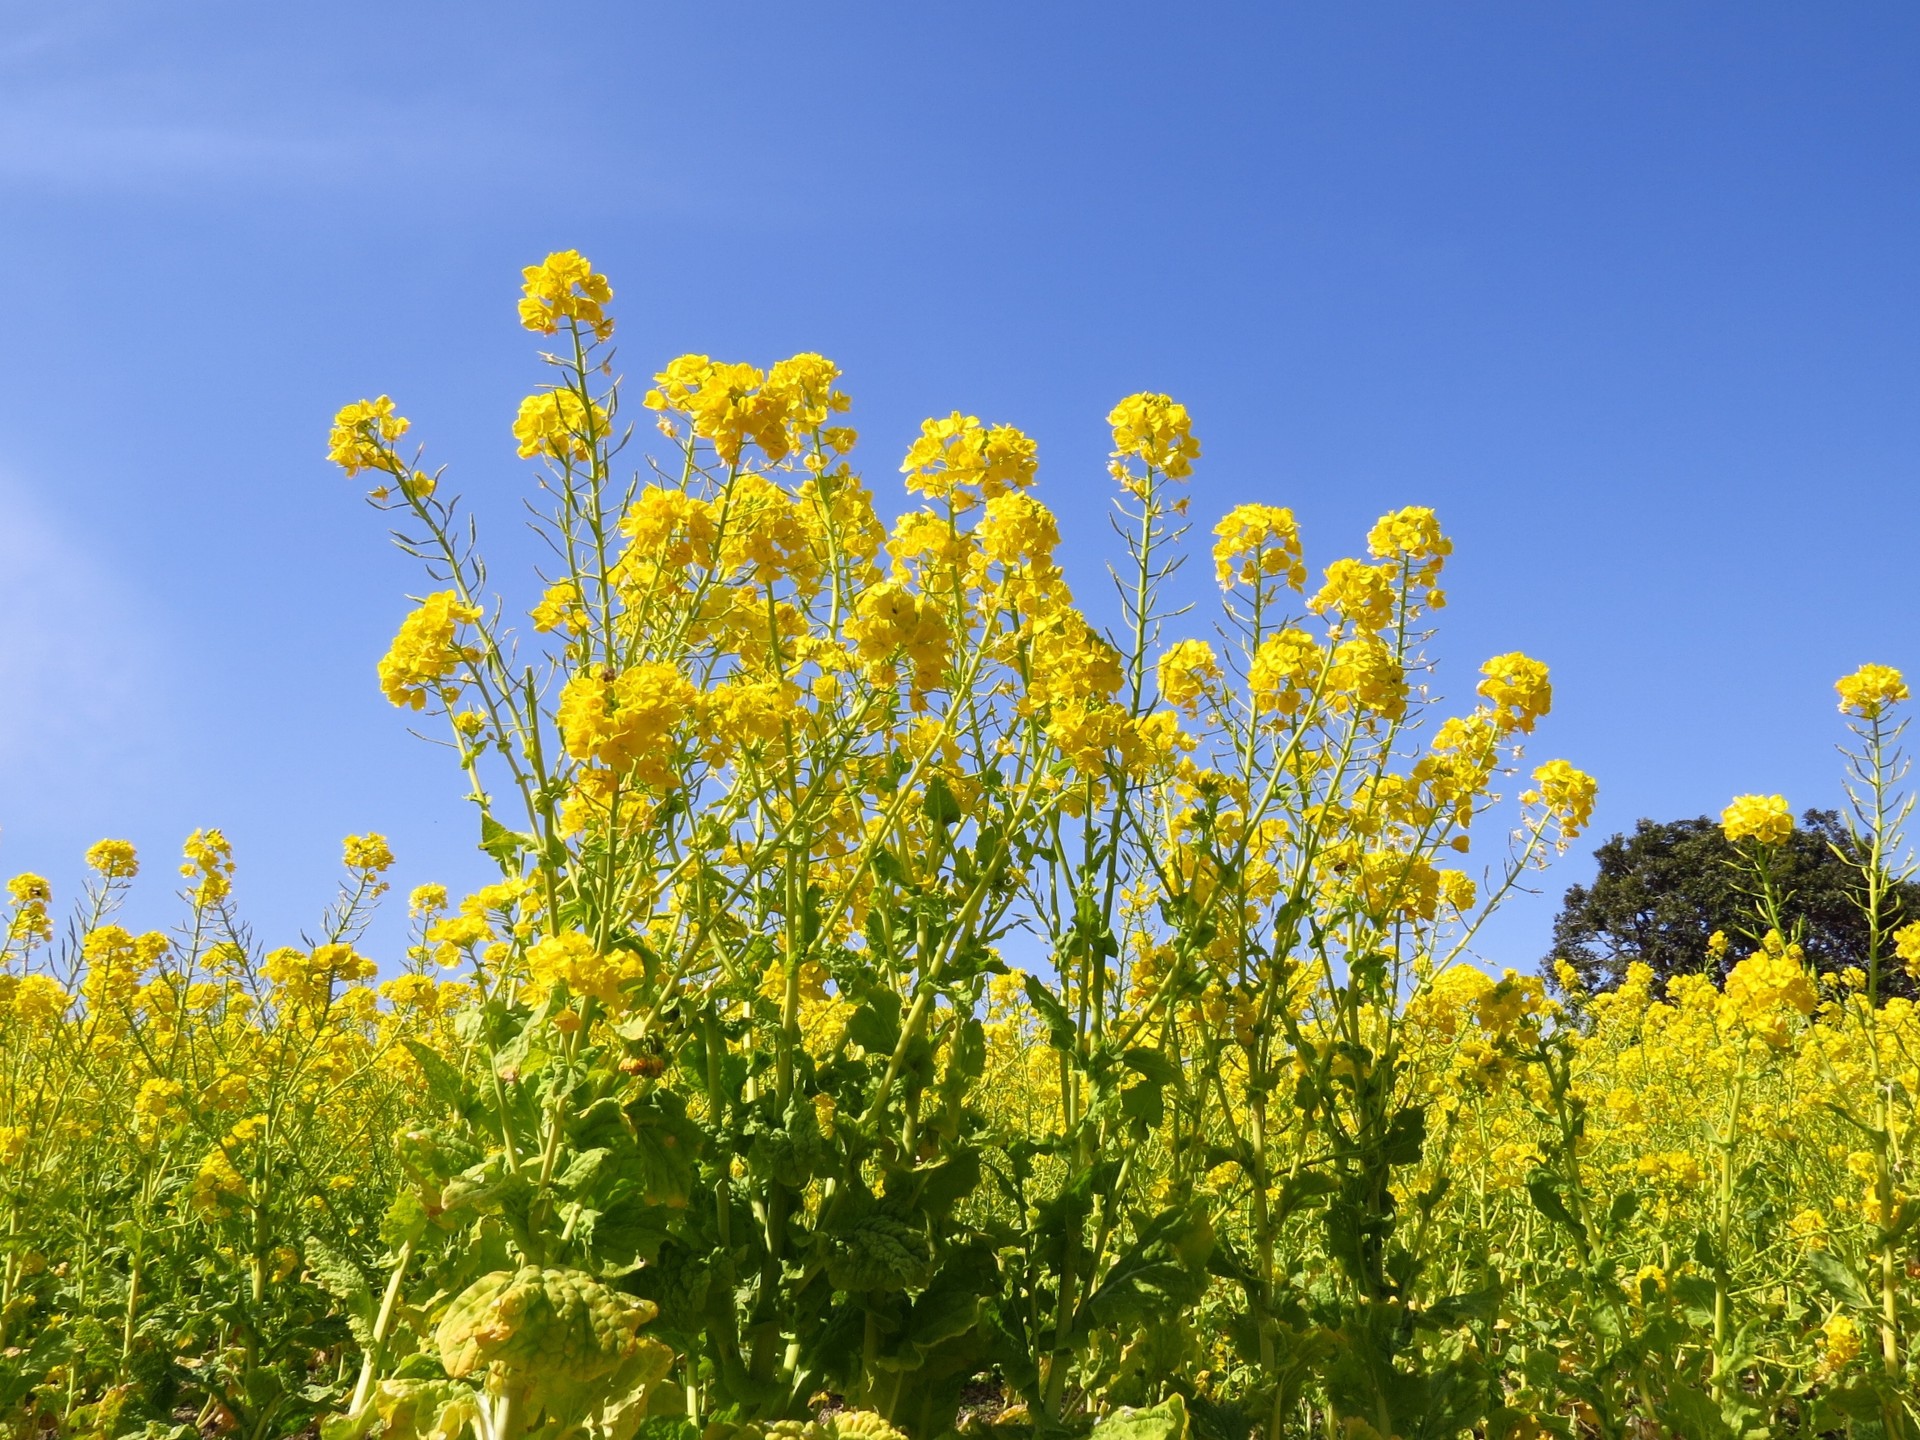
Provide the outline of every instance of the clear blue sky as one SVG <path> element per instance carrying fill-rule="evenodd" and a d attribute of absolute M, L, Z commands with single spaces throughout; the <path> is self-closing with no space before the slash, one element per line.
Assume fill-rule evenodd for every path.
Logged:
<path fill-rule="evenodd" d="M 1123 393 L 1166 389 L 1189 403 L 1206 450 L 1192 489 L 1201 516 L 1253 498 L 1295 506 L 1316 564 L 1352 550 L 1383 508 L 1433 504 L 1458 540 L 1445 649 L 1461 696 L 1481 655 L 1521 647 L 1553 664 L 1560 706 L 1534 753 L 1573 757 L 1603 781 L 1598 831 L 1719 808 L 1737 790 L 1785 791 L 1797 807 L 1837 797 L 1832 678 L 1868 658 L 1918 668 L 1912 600 L 1920 439 L 1920 10 L 1909 4 L 763 4 L 0 4 L 0 870 L 44 869 L 70 891 L 79 850 L 103 834 L 141 844 L 155 891 L 186 830 L 223 824 L 240 848 L 239 896 L 270 942 L 287 941 L 325 902 L 342 832 L 379 827 L 401 853 L 400 883 L 478 876 L 456 775 L 379 699 L 371 670 L 418 580 L 322 453 L 327 418 L 342 400 L 388 391 L 487 514 L 504 561 L 526 479 L 506 429 L 537 368 L 512 313 L 519 265 L 577 246 L 613 277 L 630 374 L 689 348 L 758 362 L 817 348 L 848 372 L 867 471 L 883 493 L 920 417 L 958 407 L 1038 436 L 1044 493 L 1069 519 L 1072 573 L 1092 593 L 1103 536 L 1105 410 Z M 1494 932 L 1492 959 L 1530 966 L 1543 951 L 1554 898 L 1591 869 L 1582 847 Z"/>

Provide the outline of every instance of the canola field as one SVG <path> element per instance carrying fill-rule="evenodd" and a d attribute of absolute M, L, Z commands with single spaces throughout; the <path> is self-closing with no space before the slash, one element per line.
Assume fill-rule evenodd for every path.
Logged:
<path fill-rule="evenodd" d="M 1098 629 L 1069 593 L 1029 437 L 958 413 L 926 422 L 884 504 L 862 476 L 837 367 L 810 353 L 762 367 L 680 356 L 636 397 L 618 384 L 610 283 L 572 251 L 527 269 L 519 319 L 551 350 L 512 427 L 554 558 L 529 615 L 499 600 L 472 517 L 385 395 L 340 410 L 329 443 L 426 577 L 377 674 L 408 723 L 440 725 L 499 879 L 464 897 L 432 884 L 389 897 L 384 838 L 348 837 L 341 886 L 312 949 L 258 946 L 234 903 L 235 854 L 218 830 L 186 840 L 177 925 L 134 935 L 116 919 L 130 890 L 170 871 L 114 839 L 93 846 L 83 895 L 11 879 L 0 993 L 0 1435 L 474 1440 L 936 1440 L 949 1434 L 1114 1440 L 1522 1440 L 1526 1437 L 1920 1437 L 1920 1185 L 1914 1178 L 1920 1030 L 1908 993 L 1920 935 L 1889 920 L 1906 860 L 1902 676 L 1871 664 L 1837 684 L 1869 966 L 1816 976 L 1770 860 L 1794 827 L 1784 798 L 1743 795 L 1726 812 L 1753 918 L 1666 984 L 1639 966 L 1612 992 L 1473 962 L 1481 920 L 1583 832 L 1597 788 L 1573 763 L 1527 754 L 1551 728 L 1548 667 L 1516 652 L 1450 678 L 1429 660 L 1451 545 L 1429 509 L 1385 515 L 1348 557 L 1310 566 L 1293 514 L 1266 504 L 1190 521 L 1198 443 L 1187 409 L 1164 395 L 1131 395 L 1111 411 L 1119 623 Z M 406 905 L 414 939 L 400 955 L 361 949 L 376 906 Z M 1212 614 L 1174 604 L 1171 577 L 1188 553 L 1212 572 Z"/>

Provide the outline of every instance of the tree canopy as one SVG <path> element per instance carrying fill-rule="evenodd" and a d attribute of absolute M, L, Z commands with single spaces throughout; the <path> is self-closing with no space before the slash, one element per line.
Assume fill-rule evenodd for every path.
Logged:
<path fill-rule="evenodd" d="M 1765 928 L 1757 916 L 1752 875 L 1717 821 L 1704 817 L 1661 822 L 1641 818 L 1631 835 L 1615 834 L 1595 850 L 1599 871 L 1591 884 L 1570 887 L 1555 922 L 1551 960 L 1567 960 L 1588 989 L 1607 990 L 1619 984 L 1631 962 L 1647 963 L 1661 984 L 1679 974 L 1706 973 L 1719 981 Z M 1822 974 L 1868 964 L 1868 926 L 1857 899 L 1861 875 L 1851 859 L 1853 845 L 1839 811 L 1809 809 L 1776 858 L 1775 876 L 1783 896 L 1783 914 L 1813 967 Z M 1920 915 L 1920 885 L 1909 883 L 1895 888 L 1887 929 Z M 1884 970 L 1883 993 L 1910 993 L 1912 984 L 1896 965 Z M 1732 942 L 1718 958 L 1710 953 L 1708 941 L 1717 930 Z"/>

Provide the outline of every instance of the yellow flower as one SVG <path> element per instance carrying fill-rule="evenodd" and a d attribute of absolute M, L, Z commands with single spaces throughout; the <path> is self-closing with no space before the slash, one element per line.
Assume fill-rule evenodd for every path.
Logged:
<path fill-rule="evenodd" d="M 1577 837 L 1588 824 L 1597 796 L 1597 783 L 1594 778 L 1562 759 L 1547 761 L 1532 773 L 1538 790 L 1529 793 L 1546 805 L 1558 824 L 1561 840 L 1565 841 Z"/>
<path fill-rule="evenodd" d="M 1909 699 L 1909 690 L 1900 671 L 1892 667 L 1876 664 L 1865 664 L 1855 672 L 1836 681 L 1835 688 L 1840 698 L 1839 708 L 1843 713 L 1870 720 L 1877 718 L 1893 705 Z"/>
<path fill-rule="evenodd" d="M 51 901 L 51 886 L 43 877 L 30 873 L 22 873 L 8 882 L 8 893 L 16 909 L 8 933 L 24 939 L 29 943 L 36 941 L 51 941 L 53 932 L 49 909 Z"/>
<path fill-rule="evenodd" d="M 606 438 L 610 421 L 606 411 L 596 402 L 585 401 L 571 389 L 550 389 L 530 395 L 523 400 L 511 430 L 519 444 L 518 455 L 522 458 L 545 456 L 564 462 L 586 463 L 596 442 Z"/>
<path fill-rule="evenodd" d="M 1303 589 L 1307 577 L 1296 521 L 1290 509 L 1252 503 L 1234 508 L 1216 525 L 1214 553 L 1217 581 L 1224 590 L 1238 583 L 1256 586 L 1265 577 L 1279 577 L 1295 590 Z"/>
<path fill-rule="evenodd" d="M 261 967 L 261 974 L 282 989 L 288 999 L 301 1003 L 324 1005 L 333 997 L 335 983 L 353 983 L 372 978 L 378 970 L 371 960 L 356 953 L 348 944 L 332 943 L 319 946 L 308 952 L 291 947 L 276 949 L 267 956 Z"/>
<path fill-rule="evenodd" d="M 1126 461 L 1135 457 L 1173 479 L 1183 479 L 1191 474 L 1191 461 L 1200 455 L 1200 443 L 1191 435 L 1191 421 L 1186 407 L 1161 394 L 1139 393 L 1122 400 L 1108 416 L 1116 449 L 1112 453 L 1116 478 L 1126 478 Z"/>
<path fill-rule="evenodd" d="M 1255 650 L 1249 672 L 1249 687 L 1258 711 L 1289 718 L 1298 713 L 1305 699 L 1315 687 L 1328 658 L 1326 653 L 1310 634 L 1297 628 L 1288 628 L 1266 638 Z"/>
<path fill-rule="evenodd" d="M 394 412 L 394 401 L 383 395 L 374 400 L 359 400 L 345 406 L 335 415 L 329 439 L 328 459 L 341 466 L 350 478 L 366 468 L 394 472 L 403 469 L 391 454 L 392 443 L 407 432 L 411 422 Z"/>
<path fill-rule="evenodd" d="M 1787 800 L 1781 795 L 1765 796 L 1750 794 L 1736 797 L 1722 813 L 1723 831 L 1727 840 L 1734 843 L 1750 839 L 1764 845 L 1777 845 L 1789 839 L 1794 829 L 1794 822 Z"/>
<path fill-rule="evenodd" d="M 769 587 L 784 576 L 807 593 L 817 589 L 821 574 L 807 513 L 788 492 L 761 474 L 749 472 L 735 477 L 719 504 L 717 565 L 728 573 L 744 572 L 756 584 Z"/>
<path fill-rule="evenodd" d="M 1518 1032 L 1527 1038 L 1537 1033 L 1541 1020 L 1557 1008 L 1545 994 L 1544 981 L 1539 976 L 1522 976 L 1511 968 L 1504 970 L 1502 979 L 1479 996 L 1475 1005 L 1475 1023 L 1497 1040 L 1508 1040 Z"/>
<path fill-rule="evenodd" d="M 180 1082 L 169 1078 L 155 1077 L 144 1081 L 135 1097 L 133 1108 L 137 1121 L 148 1131 L 160 1128 L 179 1116 L 183 1110 L 184 1085 Z"/>
<path fill-rule="evenodd" d="M 1818 1003 L 1818 990 L 1799 957 L 1798 947 L 1786 947 L 1776 932 L 1770 932 L 1765 947 L 1738 963 L 1729 974 L 1724 986 L 1722 1006 L 1730 1019 L 1777 1049 L 1789 1043 L 1787 1012 L 1795 1012 L 1804 1017 L 1810 1014 Z"/>
<path fill-rule="evenodd" d="M 818 353 L 805 352 L 775 363 L 768 372 L 763 389 L 768 404 L 782 414 L 788 433 L 787 450 L 804 452 L 803 465 L 817 474 L 827 470 L 830 452 L 845 456 L 857 444 L 857 432 L 850 427 L 825 425 L 831 415 L 850 409 L 850 396 L 834 387 L 842 372 L 833 362 Z M 819 449 L 810 451 L 809 440 L 817 436 Z"/>
<path fill-rule="evenodd" d="M 1435 512 L 1427 507 L 1407 507 L 1380 518 L 1368 534 L 1369 553 L 1378 560 L 1394 560 L 1405 567 L 1410 583 L 1430 585 L 1437 579 L 1446 559 L 1452 552 L 1452 542 L 1442 533 Z M 1436 608 L 1444 602 L 1438 591 L 1429 591 L 1428 604 Z"/>
<path fill-rule="evenodd" d="M 396 706 L 418 710 L 425 706 L 429 693 L 437 691 L 459 662 L 469 659 L 469 651 L 455 643 L 458 626 L 480 619 L 480 607 L 461 603 L 451 590 L 428 595 L 403 622 L 386 656 L 379 663 L 378 672 L 383 694 Z"/>
<path fill-rule="evenodd" d="M 232 1214 L 235 1202 L 246 1197 L 248 1187 L 222 1148 L 216 1147 L 207 1152 L 189 1188 L 189 1203 L 195 1211 L 208 1218 L 224 1218 Z"/>
<path fill-rule="evenodd" d="M 448 906 L 448 892 L 444 884 L 428 883 L 414 888 L 409 895 L 409 913 L 416 917 L 426 917 L 443 912 Z"/>
<path fill-rule="evenodd" d="M 1898 958 L 1902 961 L 1910 976 L 1920 980 L 1920 921 L 1914 921 L 1895 931 L 1892 936 Z"/>
<path fill-rule="evenodd" d="M 82 951 L 87 967 L 81 990 L 92 1012 L 99 1013 L 125 1006 L 131 1000 L 141 981 L 144 955 L 133 936 L 120 925 L 106 924 L 89 931 L 82 942 Z"/>
<path fill-rule="evenodd" d="M 627 952 L 611 956 L 596 953 L 588 936 L 575 931 L 559 935 L 547 937 L 530 947 L 527 957 L 530 982 L 542 996 L 550 997 L 558 986 L 573 996 L 595 999 L 612 1009 L 623 1005 L 622 985 L 645 974 L 639 958 Z"/>
<path fill-rule="evenodd" d="M 716 362 L 702 354 L 679 356 L 655 377 L 657 387 L 647 392 L 643 403 L 649 408 L 686 414 L 694 435 L 709 440 L 722 460 L 737 466 L 745 441 L 755 442 L 770 461 L 779 462 L 795 449 L 806 450 L 804 464 L 817 474 L 828 469 L 828 450 L 844 454 L 856 443 L 856 432 L 846 427 L 823 427 L 829 415 L 849 408 L 848 396 L 833 387 L 840 371 L 829 359 L 810 352 L 776 363 L 768 373 L 745 363 Z M 670 437 L 679 432 L 664 412 L 659 426 Z M 820 449 L 808 447 L 815 436 Z"/>
<path fill-rule="evenodd" d="M 1142 737 L 1125 710 L 1104 700 L 1085 698 L 1068 698 L 1052 701 L 1045 726 L 1047 735 L 1067 761 L 1082 774 L 1101 774 L 1109 751 L 1118 751 L 1122 767 L 1131 770 L 1138 758 L 1138 748 Z"/>
<path fill-rule="evenodd" d="M 987 501 L 985 514 L 975 533 L 985 557 L 1008 568 L 1045 569 L 1051 566 L 1054 551 L 1059 542 L 1057 522 L 1049 509 L 1032 495 L 1019 491 L 1008 491 L 996 495 Z"/>
<path fill-rule="evenodd" d="M 1471 910 L 1477 899 L 1477 886 L 1475 881 L 1463 872 L 1447 870 L 1438 872 L 1441 903 L 1455 912 L 1465 912 Z"/>
<path fill-rule="evenodd" d="M 138 875 L 138 863 L 135 848 L 131 843 L 123 840 L 102 840 L 90 847 L 85 856 L 86 864 L 104 877 L 110 879 L 127 879 Z"/>
<path fill-rule="evenodd" d="M 1477 693 L 1489 702 L 1501 730 L 1530 733 L 1537 719 L 1549 712 L 1552 702 L 1552 689 L 1547 665 L 1517 651 L 1488 659 L 1481 668 L 1483 678 Z"/>
<path fill-rule="evenodd" d="M 8 881 L 8 892 L 15 905 L 39 904 L 44 905 L 51 901 L 51 886 L 43 877 L 30 873 L 23 873 Z"/>
<path fill-rule="evenodd" d="M 1822 1327 L 1818 1344 L 1821 1352 L 1819 1370 L 1823 1377 L 1833 1375 L 1844 1369 L 1858 1357 L 1862 1349 L 1862 1339 L 1856 1322 L 1849 1316 L 1840 1312 L 1835 1312 L 1827 1318 Z"/>
<path fill-rule="evenodd" d="M 798 688 L 777 680 L 755 680 L 735 679 L 714 688 L 706 696 L 706 714 L 712 731 L 724 745 L 712 757 L 722 761 L 729 750 L 751 750 L 781 741 L 800 708 Z"/>
<path fill-rule="evenodd" d="M 590 325 L 597 339 L 606 340 L 613 330 L 613 322 L 602 309 L 611 302 L 612 292 L 606 276 L 593 271 L 588 260 L 574 250 L 550 253 L 541 264 L 523 269 L 523 297 L 518 306 L 522 326 L 538 333 L 553 334 L 562 319 L 574 319 Z"/>
<path fill-rule="evenodd" d="M 1803 1208 L 1790 1218 L 1787 1224 L 1788 1232 L 1807 1250 L 1825 1249 L 1827 1245 L 1827 1224 L 1824 1214 L 1812 1208 Z"/>
<path fill-rule="evenodd" d="M 182 878 L 197 881 L 191 897 L 196 907 L 205 908 L 224 901 L 231 892 L 231 879 L 235 868 L 230 844 L 219 829 L 193 831 L 183 846 L 186 863 L 179 868 Z"/>
<path fill-rule="evenodd" d="M 585 629 L 587 618 L 578 583 L 570 579 L 563 579 L 549 586 L 542 599 L 530 612 L 536 631 L 547 633 L 559 630 L 577 635 Z"/>
<path fill-rule="evenodd" d="M 654 788 L 668 788 L 675 782 L 670 762 L 673 735 L 698 699 L 691 683 L 671 664 L 644 662 L 619 673 L 591 669 L 577 674 L 563 687 L 556 718 L 568 753 L 578 760 L 591 760 Z"/>
<path fill-rule="evenodd" d="M 343 864 L 350 869 L 380 872 L 389 869 L 394 863 L 394 858 L 384 836 L 371 832 L 363 836 L 348 835 L 343 842 Z"/>
<path fill-rule="evenodd" d="M 1044 705 L 1109 700 L 1119 689 L 1124 677 L 1119 655 L 1110 644 L 1095 632 L 1076 609 L 1062 608 L 1028 625 L 1028 695 L 1034 703 Z"/>
<path fill-rule="evenodd" d="M 58 981 L 47 975 L 34 974 L 21 977 L 13 988 L 10 1003 L 11 1013 L 29 1028 L 48 1028 L 68 1013 L 73 998 Z"/>
<path fill-rule="evenodd" d="M 1664 1189 L 1678 1190 L 1698 1186 L 1705 1176 L 1697 1159 L 1690 1152 L 1674 1150 L 1643 1153 L 1634 1160 L 1633 1169 L 1637 1174 Z"/>
<path fill-rule="evenodd" d="M 434 961 L 447 969 L 460 963 L 460 951 L 481 945 L 492 939 L 492 929 L 483 915 L 461 914 L 436 921 L 427 927 L 425 938 L 435 948 Z"/>
<path fill-rule="evenodd" d="M 1338 559 L 1326 568 L 1326 582 L 1320 591 L 1308 601 L 1309 608 L 1320 614 L 1336 612 L 1363 631 L 1381 631 L 1393 623 L 1396 598 L 1393 568 L 1385 565 L 1368 565 L 1352 559 Z"/>
<path fill-rule="evenodd" d="M 1403 716 L 1408 692 L 1404 671 L 1388 645 L 1377 635 L 1366 633 L 1341 643 L 1334 651 L 1327 675 L 1328 686 L 1339 709 L 1351 707 L 1377 714 L 1389 720 L 1398 720 Z"/>
<path fill-rule="evenodd" d="M 1212 647 L 1206 641 L 1189 639 L 1178 642 L 1162 654 L 1158 666 L 1158 681 L 1162 699 L 1191 715 L 1196 714 L 1210 687 L 1221 680 L 1222 672 Z"/>
<path fill-rule="evenodd" d="M 894 659 L 903 653 L 912 666 L 912 689 L 915 708 L 919 708 L 925 694 L 939 685 L 947 662 L 948 630 L 937 607 L 920 599 L 905 584 L 889 580 L 871 586 L 860 596 L 855 614 L 845 625 L 847 637 L 854 642 L 869 679 L 879 682 L 892 681 Z"/>
<path fill-rule="evenodd" d="M 909 490 L 951 504 L 955 510 L 967 510 L 978 502 L 1033 485 L 1037 469 L 1037 446 L 1033 440 L 1009 424 L 985 428 L 977 418 L 956 411 L 944 419 L 927 419 L 901 466 Z"/>
<path fill-rule="evenodd" d="M 1357 867 L 1342 866 L 1344 878 L 1363 911 L 1377 922 L 1384 923 L 1396 918 L 1407 920 L 1432 920 L 1440 897 L 1439 873 L 1424 856 L 1389 850 L 1372 850 L 1361 853 Z"/>

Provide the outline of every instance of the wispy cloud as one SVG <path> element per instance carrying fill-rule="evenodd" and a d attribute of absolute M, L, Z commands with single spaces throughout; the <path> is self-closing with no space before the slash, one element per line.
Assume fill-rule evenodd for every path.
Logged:
<path fill-rule="evenodd" d="M 350 93 L 295 66 L 285 74 L 273 45 L 210 51 L 190 44 L 191 28 L 145 36 L 120 6 L 79 3 L 70 11 L 27 14 L 0 1 L 0 184 L 70 192 L 184 190 L 233 185 L 299 188 L 356 182 L 371 174 L 414 183 L 485 176 L 518 157 L 525 144 L 488 113 L 475 112 L 443 95 Z"/>
<path fill-rule="evenodd" d="M 74 0 L 51 9 L 43 5 L 0 2 L 0 69 L 20 69 L 24 74 L 24 67 L 98 36 L 108 14 L 102 4 Z"/>
<path fill-rule="evenodd" d="M 277 135 L 163 120 L 140 121 L 60 114 L 57 107 L 45 106 L 36 113 L 11 106 L 0 110 L 0 178 L 77 190 L 167 187 L 193 182 L 274 181 L 297 184 L 345 179 L 353 168 L 358 147 L 344 139 L 321 136 Z"/>
<path fill-rule="evenodd" d="M 141 736 L 163 686 L 160 637 L 140 619 L 144 609 L 121 581 L 76 538 L 61 531 L 13 478 L 0 473 L 0 675 L 6 678 L 0 708 L 0 780 L 11 795 L 44 791 L 47 774 L 88 772 L 94 783 L 115 784 L 133 775 L 142 756 Z"/>

